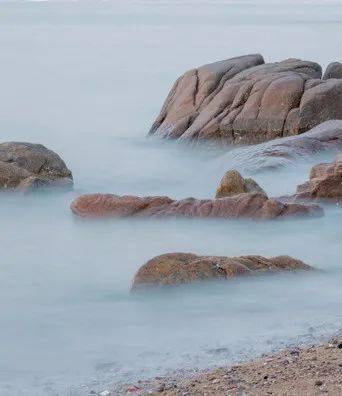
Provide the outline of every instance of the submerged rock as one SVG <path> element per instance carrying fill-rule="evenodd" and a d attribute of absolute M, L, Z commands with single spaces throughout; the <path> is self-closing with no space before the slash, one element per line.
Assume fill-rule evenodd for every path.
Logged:
<path fill-rule="evenodd" d="M 289 166 L 302 159 L 309 158 L 318 153 L 333 152 L 331 153 L 342 151 L 342 120 L 331 120 L 323 123 L 307 132 L 302 134 L 278 139 L 252 146 L 234 149 L 225 154 L 217 160 L 221 168 L 225 162 L 230 163 L 251 173 L 256 173 L 265 170 Z"/>
<path fill-rule="evenodd" d="M 342 202 L 342 155 L 340 153 L 332 163 L 324 163 L 316 165 L 311 169 L 309 181 L 297 187 L 297 192 L 294 198 L 297 200 L 329 200 L 337 202 Z"/>
<path fill-rule="evenodd" d="M 334 119 L 342 119 L 342 80 L 334 79 L 321 79 L 322 73 L 321 66 L 316 63 L 294 59 L 288 59 L 281 62 L 265 64 L 262 56 L 257 54 L 238 57 L 206 65 L 189 71 L 178 78 L 165 101 L 161 111 L 151 129 L 149 134 L 169 138 L 191 140 L 213 139 L 226 144 L 253 144 L 273 139 L 302 133 L 327 120 Z"/>
<path fill-rule="evenodd" d="M 268 272 L 306 270 L 313 268 L 301 261 L 287 256 L 281 256 L 270 258 L 259 256 L 224 257 L 216 256 L 198 256 L 194 254 L 184 253 L 170 253 L 158 256 L 150 260 L 139 269 L 133 278 L 132 289 L 133 290 L 143 287 L 148 287 L 164 285 L 176 285 L 188 283 L 201 280 L 228 279 L 238 276 L 256 274 Z"/>
<path fill-rule="evenodd" d="M 237 195 L 243 193 L 261 193 L 267 195 L 264 191 L 253 179 L 249 178 L 244 179 L 240 174 L 240 173 L 235 170 L 231 170 L 226 172 L 220 182 L 216 192 L 215 198 L 219 198 Z"/>
<path fill-rule="evenodd" d="M 55 153 L 42 145 L 22 142 L 9 142 L 0 144 L 0 188 L 26 192 L 44 186 L 57 186 L 70 187 L 73 183 L 72 173 L 66 166 L 63 160 Z"/>
<path fill-rule="evenodd" d="M 168 197 L 158 197 L 119 196 L 111 194 L 92 194 L 80 196 L 71 204 L 71 208 L 74 214 L 84 217 L 122 217 L 168 217 L 213 218 L 236 219 L 240 218 L 251 219 L 273 219 L 291 216 L 319 216 L 323 214 L 323 210 L 319 206 L 313 205 L 289 204 L 268 198 L 265 194 L 259 193 L 246 193 L 228 197 L 216 199 L 202 199 L 188 198 L 180 200 L 173 200 Z"/>

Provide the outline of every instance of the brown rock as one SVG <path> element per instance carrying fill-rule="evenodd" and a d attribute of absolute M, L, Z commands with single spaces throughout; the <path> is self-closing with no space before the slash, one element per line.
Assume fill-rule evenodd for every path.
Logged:
<path fill-rule="evenodd" d="M 232 197 L 228 197 L 217 199 L 200 199 L 189 198 L 178 200 L 173 200 L 168 197 L 148 197 L 126 196 L 118 196 L 111 194 L 93 194 L 80 196 L 71 204 L 71 208 L 74 214 L 83 217 L 169 217 L 183 217 L 216 218 L 235 219 L 239 218 L 256 219 L 272 219 L 290 216 L 319 216 L 324 213 L 320 207 L 313 205 L 302 205 L 282 203 L 268 198 L 265 194 L 257 193 L 244 193 Z"/>
<path fill-rule="evenodd" d="M 235 170 L 231 170 L 226 172 L 220 182 L 216 192 L 215 198 L 219 198 L 237 195 L 243 193 L 261 193 L 265 194 L 264 190 L 251 178 L 244 179 L 240 174 L 240 173 Z"/>
<path fill-rule="evenodd" d="M 325 121 L 333 119 L 342 119 L 342 80 L 332 79 L 327 80 L 319 80 L 317 84 L 311 88 L 311 87 L 305 91 L 301 99 L 300 106 L 299 128 L 297 133 L 301 133 L 307 131 Z"/>
<path fill-rule="evenodd" d="M 220 182 L 216 191 L 215 198 L 219 198 L 237 195 L 245 192 L 245 183 L 243 178 L 240 173 L 234 170 L 229 170 L 231 171 L 226 172 Z"/>
<path fill-rule="evenodd" d="M 0 188 L 26 192 L 42 186 L 59 186 L 68 187 L 72 186 L 73 182 L 71 171 L 67 168 L 63 160 L 57 154 L 41 145 L 21 142 L 0 143 Z"/>
<path fill-rule="evenodd" d="M 334 162 L 315 165 L 311 170 L 309 181 L 297 187 L 297 192 L 294 199 L 300 200 L 304 199 L 315 200 L 329 200 L 337 202 L 342 202 L 342 155 L 338 155 Z"/>
<path fill-rule="evenodd" d="M 196 141 L 206 139 L 213 139 L 219 142 L 236 144 L 255 143 L 304 132 L 326 120 L 335 119 L 342 119 L 342 81 L 335 79 L 321 80 L 321 67 L 316 63 L 303 61 L 296 59 L 289 59 L 281 62 L 265 64 L 261 55 L 248 55 L 207 65 L 188 71 L 176 81 L 150 131 L 150 135 L 158 135 L 162 137 Z"/>
<path fill-rule="evenodd" d="M 342 63 L 338 62 L 334 62 L 329 64 L 324 74 L 323 79 L 332 79 L 330 78 L 342 79 Z"/>
<path fill-rule="evenodd" d="M 238 276 L 281 271 L 310 270 L 311 267 L 299 260 L 294 259 L 288 256 L 282 256 L 270 258 L 259 256 L 222 257 L 216 256 L 199 256 L 188 253 L 170 253 L 158 256 L 150 260 L 139 269 L 134 277 L 132 285 L 133 290 L 141 287 L 165 285 L 177 285 L 201 280 L 228 279 Z"/>

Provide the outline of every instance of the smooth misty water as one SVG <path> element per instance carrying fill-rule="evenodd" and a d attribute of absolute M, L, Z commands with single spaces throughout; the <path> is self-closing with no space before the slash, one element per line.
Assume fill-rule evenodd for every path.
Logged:
<path fill-rule="evenodd" d="M 82 221 L 73 217 L 68 208 L 73 198 L 82 193 L 94 191 L 139 194 L 165 194 L 174 197 L 211 197 L 223 172 L 233 166 L 243 170 L 243 163 L 235 156 L 222 156 L 222 152 L 201 148 L 196 149 L 144 137 L 174 79 L 184 70 L 203 63 L 251 52 L 262 52 L 268 61 L 295 56 L 318 61 L 323 65 L 341 58 L 342 38 L 340 32 L 342 9 L 340 2 L 276 2 L 197 2 L 157 2 L 89 2 L 0 3 L 0 104 L 1 141 L 22 140 L 42 143 L 60 154 L 74 172 L 75 192 L 42 193 L 24 197 L 2 194 L 0 208 L 2 255 L 0 265 L 0 395 L 87 395 L 90 390 L 108 389 L 116 382 L 145 378 L 171 370 L 226 364 L 297 341 L 309 341 L 339 329 L 341 325 L 342 235 L 342 210 L 336 206 L 327 208 L 325 217 L 320 219 L 257 223 L 242 221 L 156 220 Z M 271 255 L 291 254 L 323 270 L 312 274 L 283 275 L 197 285 L 143 295 L 129 295 L 130 282 L 137 268 L 154 255 L 173 251 L 226 255 L 255 254 Z M 327 156 L 281 171 L 256 175 L 256 180 L 272 195 L 291 193 L 297 184 L 305 180 L 311 165 Z"/>

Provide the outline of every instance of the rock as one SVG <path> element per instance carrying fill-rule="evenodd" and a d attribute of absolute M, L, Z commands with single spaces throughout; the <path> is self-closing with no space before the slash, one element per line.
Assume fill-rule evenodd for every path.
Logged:
<path fill-rule="evenodd" d="M 281 62 L 265 64 L 261 55 L 248 55 L 210 64 L 189 71 L 178 78 L 165 101 L 161 111 L 150 131 L 150 135 L 156 135 L 167 138 L 196 141 L 209 139 L 226 144 L 253 144 L 273 139 L 302 133 L 327 120 L 334 119 L 342 119 L 342 81 L 335 79 L 323 80 L 321 67 L 316 63 L 291 58 Z"/>
<path fill-rule="evenodd" d="M 165 285 L 177 285 L 202 280 L 225 279 L 230 279 L 237 276 L 257 274 L 268 272 L 307 270 L 311 269 L 311 267 L 299 260 L 286 256 L 281 256 L 270 258 L 259 256 L 224 257 L 214 256 L 199 256 L 189 253 L 168 253 L 156 257 L 150 260 L 139 269 L 133 278 L 132 289 L 133 290 L 143 287 L 147 287 Z"/>
<path fill-rule="evenodd" d="M 245 192 L 249 193 L 250 192 L 257 192 L 262 193 L 266 195 L 265 191 L 264 191 L 254 179 L 250 178 L 246 178 L 244 179 L 245 183 Z"/>
<path fill-rule="evenodd" d="M 240 173 L 235 170 L 231 170 L 226 172 L 220 182 L 216 192 L 215 198 L 219 198 L 237 195 L 243 193 L 261 193 L 265 194 L 264 190 L 251 178 L 244 179 L 240 174 Z"/>
<path fill-rule="evenodd" d="M 329 79 L 333 78 L 338 79 L 342 79 L 342 63 L 338 62 L 334 62 L 329 64 L 324 74 L 323 79 Z"/>
<path fill-rule="evenodd" d="M 137 393 L 141 392 L 141 388 L 138 387 L 134 385 L 132 385 L 130 386 L 126 389 L 127 394 L 128 393 Z"/>
<path fill-rule="evenodd" d="M 319 216 L 323 214 L 323 210 L 319 206 L 313 205 L 287 204 L 273 199 L 269 199 L 265 194 L 257 193 L 245 193 L 230 197 L 226 197 L 218 199 L 202 199 L 188 198 L 180 200 L 173 200 L 168 197 L 161 197 L 157 196 L 153 197 L 119 196 L 111 194 L 91 194 L 78 197 L 71 205 L 71 210 L 78 216 L 91 218 L 104 217 L 120 218 L 125 217 L 183 217 L 216 218 L 235 219 L 239 218 L 254 219 L 271 219 L 280 218 L 288 216 Z"/>
<path fill-rule="evenodd" d="M 57 186 L 70 187 L 73 183 L 72 173 L 66 166 L 63 160 L 55 153 L 42 145 L 22 142 L 10 142 L 0 144 L 0 188 L 25 192 L 33 190 L 43 186 Z"/>
<path fill-rule="evenodd" d="M 107 390 L 105 390 L 101 392 L 100 391 L 99 396 L 110 396 L 111 394 L 111 392 Z"/>
<path fill-rule="evenodd" d="M 245 182 L 243 178 L 240 173 L 234 170 L 229 170 L 231 171 L 226 172 L 220 182 L 216 191 L 215 198 L 219 198 L 237 195 L 245 192 Z"/>
<path fill-rule="evenodd" d="M 297 192 L 294 196 L 295 200 L 328 200 L 336 202 L 342 202 L 342 155 L 338 155 L 333 163 L 324 163 L 316 165 L 311 169 L 309 181 L 297 187 Z"/>
<path fill-rule="evenodd" d="M 248 147 L 237 148 L 226 153 L 217 160 L 218 166 L 223 167 L 226 162 L 251 173 L 256 173 L 261 171 L 293 165 L 299 160 L 307 159 L 311 159 L 313 155 L 320 153 L 334 153 L 342 150 L 342 120 L 331 120 L 323 123 L 307 132 L 302 134 L 278 139 Z"/>

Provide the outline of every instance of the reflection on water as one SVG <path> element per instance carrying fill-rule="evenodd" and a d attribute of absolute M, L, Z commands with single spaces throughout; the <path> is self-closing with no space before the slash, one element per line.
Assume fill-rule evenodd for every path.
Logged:
<path fill-rule="evenodd" d="M 341 323 L 341 209 L 334 206 L 327 208 L 325 218 L 266 222 L 168 219 L 156 220 L 84 221 L 73 217 L 67 206 L 79 194 L 93 191 L 147 195 L 168 195 L 174 198 L 213 196 L 217 183 L 227 169 L 237 166 L 246 177 L 243 161 L 236 155 L 223 155 L 221 150 L 188 147 L 144 137 L 172 82 L 183 70 L 198 64 L 250 52 L 262 52 L 270 59 L 300 56 L 326 63 L 339 57 L 335 48 L 341 48 L 341 35 L 336 34 L 335 20 L 342 14 L 339 4 L 319 8 L 297 5 L 280 15 L 279 9 L 269 4 L 258 7 L 258 24 L 252 24 L 256 1 L 232 8 L 221 4 L 219 9 L 204 2 L 195 9 L 199 17 L 187 25 L 192 7 L 180 8 L 166 2 L 162 6 L 115 4 L 81 6 L 77 3 L 0 4 L 4 22 L 0 27 L 0 43 L 2 50 L 0 103 L 0 124 L 3 140 L 26 140 L 45 144 L 59 153 L 74 172 L 75 192 L 41 193 L 26 197 L 2 194 L 0 207 L 2 252 L 0 266 L 0 383 L 1 395 L 87 395 L 90 389 L 99 390 L 114 382 L 160 374 L 170 369 L 189 369 L 227 363 L 299 340 L 305 341 L 338 329 Z M 155 255 L 174 251 L 219 255 L 260 254 L 265 256 L 291 254 L 322 270 L 310 274 L 271 276 L 217 283 L 200 284 L 134 296 L 129 295 L 130 282 L 138 267 Z M 306 180 L 311 164 L 330 157 L 326 155 L 278 172 L 257 174 L 254 179 L 272 196 L 293 192 L 297 184 Z M 302 24 L 291 21 L 292 11 L 306 19 Z M 230 24 L 231 12 L 236 16 L 234 25 Z M 316 20 L 326 23 L 313 26 Z"/>

